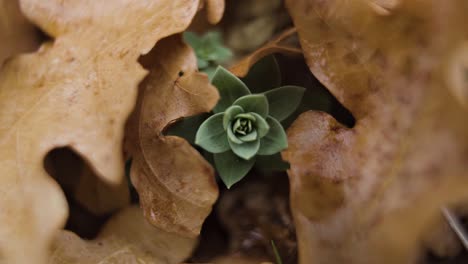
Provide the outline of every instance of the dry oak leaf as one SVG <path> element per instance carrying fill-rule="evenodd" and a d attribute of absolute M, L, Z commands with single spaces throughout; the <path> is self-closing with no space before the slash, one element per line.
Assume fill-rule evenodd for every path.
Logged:
<path fill-rule="evenodd" d="M 170 34 L 184 30 L 190 22 L 198 7 L 198 1 L 179 0 L 155 1 L 144 0 L 86 1 L 52 1 L 26 0 L 19 2 L 24 14 L 55 39 L 53 43 L 44 44 L 37 53 L 19 56 L 7 62 L 0 73 L 0 170 L 1 174 L 0 209 L 0 255 L 5 263 L 45 263 L 47 256 L 47 249 L 57 230 L 64 225 L 67 215 L 67 207 L 65 198 L 57 183 L 44 172 L 43 159 L 47 152 L 59 146 L 69 146 L 83 157 L 105 182 L 117 184 L 123 180 L 124 172 L 123 157 L 121 147 L 125 121 L 134 106 L 137 92 L 137 86 L 147 72 L 136 62 L 141 53 L 148 52 L 157 40 Z"/>
<path fill-rule="evenodd" d="M 103 228 L 98 236 L 95 240 L 87 241 L 83 240 L 74 233 L 67 231 L 61 231 L 55 238 L 51 251 L 50 264 L 110 263 L 108 264 L 131 263 L 178 264 L 190 256 L 193 249 L 196 245 L 196 239 L 182 237 L 157 228 L 148 223 L 137 206 L 126 208 L 111 218 Z"/>
<path fill-rule="evenodd" d="M 7 57 L 24 52 L 32 51 L 39 46 L 39 40 L 38 33 L 33 26 L 33 25 L 26 20 L 20 11 L 18 0 L 0 0 L 0 68 Z"/>
<path fill-rule="evenodd" d="M 127 135 L 137 135 L 138 138 L 129 138 L 127 143 L 133 158 L 131 170 L 131 179 L 139 194 L 140 202 L 146 216 L 152 224 L 164 230 L 178 233 L 187 236 L 195 236 L 199 234 L 202 225 L 218 196 L 218 189 L 215 181 L 213 168 L 188 142 L 181 138 L 173 136 L 163 136 L 162 132 L 168 124 L 183 117 L 191 116 L 210 111 L 215 105 L 219 98 L 216 88 L 210 84 L 207 75 L 197 72 L 197 66 L 195 54 L 189 46 L 183 43 L 180 35 L 175 35 L 160 41 L 149 55 L 143 58 L 143 64 L 150 68 L 150 73 L 140 87 L 140 97 L 137 104 L 136 111 L 129 122 Z"/>
<path fill-rule="evenodd" d="M 452 54 L 464 41 L 468 28 L 463 26 L 468 8 L 468 2 L 462 0 L 452 1 L 401 1 L 386 17 L 375 11 L 368 1 L 320 0 L 288 0 L 286 4 L 296 26 L 307 62 L 312 72 L 354 115 L 357 124 L 352 128 L 346 128 L 326 113 L 308 112 L 301 115 L 288 130 L 289 149 L 282 154 L 290 163 L 291 203 L 298 236 L 300 263 L 414 263 L 418 257 L 422 235 L 435 217 L 440 217 L 440 207 L 466 197 L 468 185 L 468 125 L 465 112 L 452 93 L 444 77 Z"/>
<path fill-rule="evenodd" d="M 245 77 L 248 73 L 251 67 L 257 62 L 261 59 L 271 54 L 276 53 L 280 53 L 288 55 L 295 55 L 299 54 L 302 55 L 302 50 L 289 43 L 282 43 L 295 36 L 296 32 L 296 28 L 291 28 L 284 31 L 276 37 L 267 43 L 244 58 L 231 67 L 230 70 L 232 73 L 239 77 Z"/>

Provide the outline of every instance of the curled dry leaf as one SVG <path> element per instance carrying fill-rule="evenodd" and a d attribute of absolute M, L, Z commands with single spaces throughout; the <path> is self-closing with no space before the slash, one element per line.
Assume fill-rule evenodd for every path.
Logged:
<path fill-rule="evenodd" d="M 37 32 L 31 23 L 28 22 L 20 12 L 19 4 L 17 0 L 1 0 L 0 5 L 0 68 L 4 61 L 4 60 L 13 55 L 20 53 L 34 50 L 39 44 L 39 40 Z"/>
<path fill-rule="evenodd" d="M 235 64 L 230 70 L 234 75 L 241 77 L 245 77 L 252 66 L 258 61 L 264 57 L 274 53 L 292 54 L 294 55 L 298 54 L 302 54 L 302 50 L 295 46 L 285 41 L 295 36 L 296 32 L 296 28 L 291 28 L 284 31 L 275 38 L 267 43 L 263 46 L 256 50 L 252 53 Z"/>
<path fill-rule="evenodd" d="M 413 263 L 417 257 L 422 235 L 435 217 L 440 217 L 440 206 L 466 197 L 468 185 L 468 129 L 466 113 L 447 87 L 445 79 L 446 68 L 453 52 L 464 41 L 468 28 L 463 26 L 468 7 L 468 3 L 462 0 L 449 2 L 432 1 L 402 1 L 389 16 L 380 16 L 364 1 L 350 1 L 288 0 L 287 5 L 297 29 L 308 64 L 312 72 L 356 117 L 356 125 L 352 128 L 345 127 L 325 113 L 309 112 L 302 114 L 288 130 L 289 148 L 282 156 L 290 162 L 291 202 L 297 230 L 301 263 Z"/>
<path fill-rule="evenodd" d="M 128 133 L 138 135 L 138 138 L 130 138 L 129 147 L 133 157 L 131 172 L 131 179 L 139 194 L 140 202 L 146 216 L 154 225 L 165 230 L 189 236 L 194 236 L 198 234 L 204 220 L 209 213 L 218 195 L 218 189 L 215 181 L 213 168 L 188 142 L 181 138 L 173 136 L 163 136 L 162 132 L 168 124 L 178 119 L 210 111 L 218 101 L 219 96 L 215 87 L 210 84 L 207 75 L 197 72 L 196 58 L 192 49 L 182 42 L 181 36 L 177 35 L 165 39 L 156 45 L 152 53 L 148 54 L 143 60 L 150 69 L 150 73 L 141 86 L 142 93 L 138 103 L 136 112 L 130 121 L 129 131 L 137 131 Z"/>
<path fill-rule="evenodd" d="M 55 238 L 51 252 L 50 264 L 70 264 L 93 263 L 110 263 L 115 264 L 122 263 L 144 263 L 167 264 L 176 264 L 180 263 L 189 256 L 196 245 L 196 239 L 181 237 L 157 228 L 149 224 L 143 216 L 140 209 L 136 207 L 128 207 L 110 219 L 96 239 L 91 241 L 87 241 L 83 240 L 75 234 L 68 231 L 61 231 Z"/>
<path fill-rule="evenodd" d="M 9 61 L 0 72 L 0 155 L 1 186 L 0 205 L 2 209 L 0 216 L 0 255 L 6 263 L 45 263 L 50 242 L 56 231 L 63 226 L 67 216 L 67 207 L 64 196 L 57 183 L 46 174 L 43 167 L 43 159 L 47 152 L 59 146 L 69 146 L 83 157 L 105 182 L 117 184 L 123 180 L 124 169 L 121 145 L 124 123 L 134 105 L 138 84 L 146 73 L 137 62 L 139 55 L 148 51 L 158 39 L 186 28 L 197 10 L 198 1 L 175 0 L 159 1 L 140 0 L 136 1 L 67 1 L 55 0 L 47 1 L 25 0 L 20 2 L 24 14 L 54 38 L 55 42 L 44 44 L 37 53 L 19 56 Z"/>

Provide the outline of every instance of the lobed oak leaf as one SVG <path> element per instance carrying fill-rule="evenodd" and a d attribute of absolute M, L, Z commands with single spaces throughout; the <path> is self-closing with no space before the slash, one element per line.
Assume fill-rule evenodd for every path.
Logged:
<path fill-rule="evenodd" d="M 50 1 L 24 0 L 19 3 L 26 16 L 54 38 L 54 42 L 44 44 L 38 52 L 19 56 L 7 62 L 0 72 L 0 165 L 1 177 L 0 206 L 3 210 L 0 214 L 0 249 L 2 260 L 8 263 L 44 263 L 47 258 L 47 250 L 54 235 L 64 224 L 67 216 L 67 207 L 64 196 L 57 183 L 46 174 L 43 167 L 44 156 L 53 148 L 68 146 L 82 156 L 90 165 L 96 174 L 109 184 L 118 184 L 123 181 L 124 167 L 121 145 L 125 122 L 134 105 L 137 92 L 137 86 L 147 72 L 136 62 L 140 54 L 148 52 L 159 39 L 185 29 L 197 11 L 198 1 L 179 0 L 171 1 L 122 0 L 118 1 L 68 1 L 54 0 Z"/>
<path fill-rule="evenodd" d="M 436 217 L 440 217 L 440 208 L 448 203 L 465 199 L 468 186 L 468 127 L 459 94 L 454 92 L 448 77 L 454 53 L 461 47 L 468 32 L 466 27 L 462 27 L 468 5 L 466 1 L 402 1 L 378 11 L 371 3 L 383 1 L 352 1 L 288 0 L 286 4 L 296 26 L 304 53 L 311 71 L 353 114 L 357 124 L 351 128 L 343 126 L 326 113 L 306 112 L 299 117 L 288 131 L 289 149 L 283 152 L 283 157 L 290 162 L 291 203 L 298 236 L 300 263 L 415 263 L 420 252 L 422 235 Z"/>
<path fill-rule="evenodd" d="M 181 138 L 174 136 L 163 136 L 164 129 L 171 123 L 181 118 L 191 116 L 210 111 L 218 101 L 219 96 L 215 87 L 210 84 L 207 75 L 198 72 L 195 54 L 189 46 L 183 43 L 180 34 L 165 39 L 158 43 L 152 52 L 142 59 L 143 63 L 150 69 L 150 73 L 140 87 L 141 90 L 135 113 L 130 120 L 127 129 L 127 148 L 133 158 L 131 172 L 131 179 L 139 194 L 140 202 L 145 215 L 152 224 L 167 231 L 174 232 L 191 237 L 198 235 L 204 220 L 208 215 L 218 195 L 218 189 L 215 181 L 213 168 L 188 142 Z"/>

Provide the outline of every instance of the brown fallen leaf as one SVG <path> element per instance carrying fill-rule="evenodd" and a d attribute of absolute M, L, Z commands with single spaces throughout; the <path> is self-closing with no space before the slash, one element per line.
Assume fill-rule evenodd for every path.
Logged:
<path fill-rule="evenodd" d="M 8 57 L 24 52 L 32 51 L 38 47 L 39 43 L 39 38 L 38 33 L 35 29 L 32 24 L 28 22 L 20 12 L 19 5 L 17 0 L 1 0 L 0 5 L 0 68 L 3 63 Z"/>
<path fill-rule="evenodd" d="M 122 263 L 144 263 L 167 264 L 177 264 L 189 257 L 197 241 L 195 238 L 188 238 L 169 233 L 150 225 L 143 216 L 141 210 L 136 206 L 129 207 L 111 218 L 106 224 L 97 238 L 91 241 L 87 241 L 83 240 L 74 233 L 67 231 L 61 231 L 55 238 L 51 251 L 50 264 L 70 264 L 93 263 L 110 263 L 115 264 Z"/>
<path fill-rule="evenodd" d="M 47 43 L 36 53 L 19 56 L 7 62 L 0 73 L 0 163 L 1 179 L 0 206 L 2 210 L 0 217 L 0 249 L 2 260 L 7 263 L 44 263 L 47 258 L 47 249 L 56 231 L 63 226 L 67 216 L 67 207 L 64 196 L 58 184 L 45 173 L 43 166 L 44 156 L 53 148 L 68 146 L 81 155 L 106 183 L 117 184 L 123 180 L 124 168 L 121 145 L 125 120 L 134 106 L 138 84 L 146 73 L 137 62 L 138 57 L 151 49 L 156 41 L 163 37 L 183 30 L 188 26 L 198 7 L 198 1 L 177 0 L 163 1 L 68 1 L 54 0 L 50 1 L 24 0 L 20 3 L 25 15 L 55 39 L 53 43 Z"/>
<path fill-rule="evenodd" d="M 467 1 L 402 1 L 383 17 L 365 1 L 352 1 L 288 0 L 286 4 L 294 20 L 308 64 L 312 72 L 357 119 L 354 128 L 346 128 L 324 112 L 307 112 L 301 115 L 288 130 L 289 149 L 282 154 L 290 163 L 291 201 L 298 237 L 300 263 L 415 263 L 421 248 L 422 236 L 436 217 L 440 217 L 440 208 L 448 203 L 466 199 L 468 184 L 468 129 L 466 113 L 453 95 L 445 77 L 451 56 L 464 41 L 468 28 L 463 26 L 468 8 Z"/>
<path fill-rule="evenodd" d="M 150 73 L 141 86 L 140 98 L 134 115 L 130 120 L 127 134 L 138 136 L 128 139 L 128 148 L 133 156 L 131 171 L 131 179 L 139 194 L 141 205 L 147 218 L 156 226 L 165 230 L 192 237 L 198 235 L 202 225 L 218 196 L 218 189 L 215 181 L 213 168 L 188 142 L 181 138 L 173 136 L 163 136 L 162 132 L 168 124 L 183 117 L 190 116 L 209 111 L 215 106 L 219 97 L 216 88 L 210 84 L 207 75 L 197 72 L 196 58 L 192 49 L 182 42 L 181 36 L 177 35 L 165 39 L 158 43 L 152 52 L 143 59 L 143 64 L 150 68 Z"/>

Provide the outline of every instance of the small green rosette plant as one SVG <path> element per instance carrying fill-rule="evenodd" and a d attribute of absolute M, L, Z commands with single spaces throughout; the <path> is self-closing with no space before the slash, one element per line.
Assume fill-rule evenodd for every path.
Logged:
<path fill-rule="evenodd" d="M 296 110 L 300 103 L 305 89 L 297 86 L 284 86 L 258 94 L 252 94 L 246 85 L 238 78 L 219 65 L 212 77 L 212 83 L 218 90 L 221 98 L 213 110 L 213 114 L 200 125 L 195 137 L 195 144 L 213 154 L 215 167 L 224 183 L 229 188 L 244 177 L 254 166 L 257 156 L 267 156 L 274 155 L 288 147 L 286 134 L 280 122 L 285 119 Z"/>
<path fill-rule="evenodd" d="M 228 61 L 233 55 L 230 49 L 224 46 L 223 43 L 221 32 L 217 31 L 210 31 L 201 36 L 200 36 L 193 32 L 184 32 L 183 37 L 185 42 L 189 44 L 194 50 L 197 58 L 197 62 L 199 70 L 206 73 L 211 79 L 218 65 L 222 64 Z"/>

